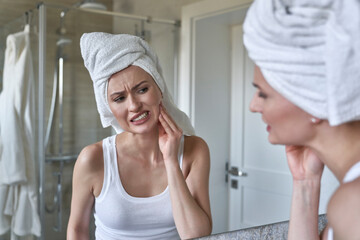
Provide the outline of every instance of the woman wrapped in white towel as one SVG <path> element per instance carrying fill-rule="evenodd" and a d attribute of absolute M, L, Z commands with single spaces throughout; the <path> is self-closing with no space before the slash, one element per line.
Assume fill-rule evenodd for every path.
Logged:
<path fill-rule="evenodd" d="M 80 43 L 83 59 L 93 81 L 97 106 L 103 127 L 113 126 L 117 134 L 84 148 L 76 161 L 73 177 L 73 191 L 70 216 L 67 234 L 67 239 L 89 239 L 89 223 L 93 208 L 96 228 L 95 233 L 96 239 L 110 240 L 121 239 L 186 239 L 209 235 L 212 229 L 212 223 L 208 191 L 210 160 L 208 147 L 204 140 L 194 135 L 194 130 L 187 116 L 174 105 L 165 84 L 157 57 L 147 43 L 138 37 L 122 34 L 116 35 L 105 33 L 89 33 L 82 36 Z"/>
<path fill-rule="evenodd" d="M 310 240 L 315 239 L 337 239 L 341 240 L 360 239 L 360 35 L 360 0 L 324 0 L 320 1 L 306 0 L 255 0 L 247 14 L 244 26 L 244 42 L 250 57 L 256 64 L 255 74 L 253 84 L 258 89 L 250 105 L 251 111 L 260 113 L 269 133 L 268 138 L 271 143 L 286 145 L 288 164 L 293 177 L 293 191 L 288 239 Z M 327 207 L 328 227 L 318 236 L 318 212 L 321 176 L 325 165 L 330 169 L 339 181 L 340 185 L 331 198 Z"/>

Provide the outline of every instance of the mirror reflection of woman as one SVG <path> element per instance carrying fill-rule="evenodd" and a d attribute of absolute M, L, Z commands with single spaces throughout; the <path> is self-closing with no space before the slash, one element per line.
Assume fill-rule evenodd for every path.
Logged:
<path fill-rule="evenodd" d="M 89 33 L 81 37 L 81 49 L 85 64 L 93 81 L 98 110 L 104 127 L 112 125 L 118 134 L 107 138 L 100 142 L 84 147 L 74 167 L 72 203 L 67 235 L 68 239 L 89 239 L 89 223 L 93 207 L 96 227 L 95 233 L 96 239 L 186 239 L 209 235 L 212 229 L 208 187 L 210 163 L 208 146 L 201 138 L 194 136 L 194 131 L 187 116 L 173 104 L 161 74 L 161 69 L 156 56 L 145 41 L 137 37 L 129 35 L 115 35 L 104 33 Z"/>
<path fill-rule="evenodd" d="M 305 0 L 283 1 L 255 0 L 249 10 L 244 25 L 244 42 L 250 57 L 256 64 L 253 84 L 258 89 L 250 105 L 250 110 L 261 114 L 263 121 L 267 124 L 268 140 L 273 144 L 285 144 L 288 163 L 293 179 L 293 189 L 288 239 L 338 239 L 342 240 L 353 239 L 360 239 L 360 68 L 360 2 L 356 0 L 335 0 L 315 1 Z M 318 214 L 321 180 L 325 164 L 339 180 L 340 185 L 331 198 L 327 207 L 328 226 L 318 235 Z"/>

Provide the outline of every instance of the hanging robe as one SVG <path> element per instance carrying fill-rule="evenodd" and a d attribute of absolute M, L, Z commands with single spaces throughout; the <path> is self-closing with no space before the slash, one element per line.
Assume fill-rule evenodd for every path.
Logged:
<path fill-rule="evenodd" d="M 3 76 L 3 89 L 0 95 L 0 235 L 5 233 L 11 230 L 13 235 L 23 236 L 28 235 L 40 236 L 41 229 L 38 211 L 38 196 L 35 171 L 35 165 L 34 152 L 35 148 L 34 123 L 35 110 L 34 91 L 34 79 L 32 59 L 30 47 L 30 26 L 26 25 L 24 31 L 9 35 L 6 42 L 5 58 Z"/>

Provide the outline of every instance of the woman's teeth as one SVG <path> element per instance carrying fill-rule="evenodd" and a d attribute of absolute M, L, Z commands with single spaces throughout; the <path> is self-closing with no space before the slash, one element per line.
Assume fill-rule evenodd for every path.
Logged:
<path fill-rule="evenodd" d="M 145 112 L 138 117 L 132 120 L 133 121 L 138 121 L 145 118 L 146 116 L 147 118 L 148 112 Z"/>

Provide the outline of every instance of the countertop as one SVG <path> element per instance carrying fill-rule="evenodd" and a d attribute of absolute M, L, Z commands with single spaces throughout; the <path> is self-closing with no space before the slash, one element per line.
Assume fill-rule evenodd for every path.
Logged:
<path fill-rule="evenodd" d="M 197 239 L 201 240 L 233 240 L 237 239 L 250 240 L 278 240 L 287 239 L 288 228 L 289 222 L 285 221 L 286 222 L 282 222 L 266 225 L 250 228 L 229 232 L 222 233 L 209 236 L 200 238 Z M 324 229 L 327 223 L 326 215 L 319 215 L 319 233 Z"/>

